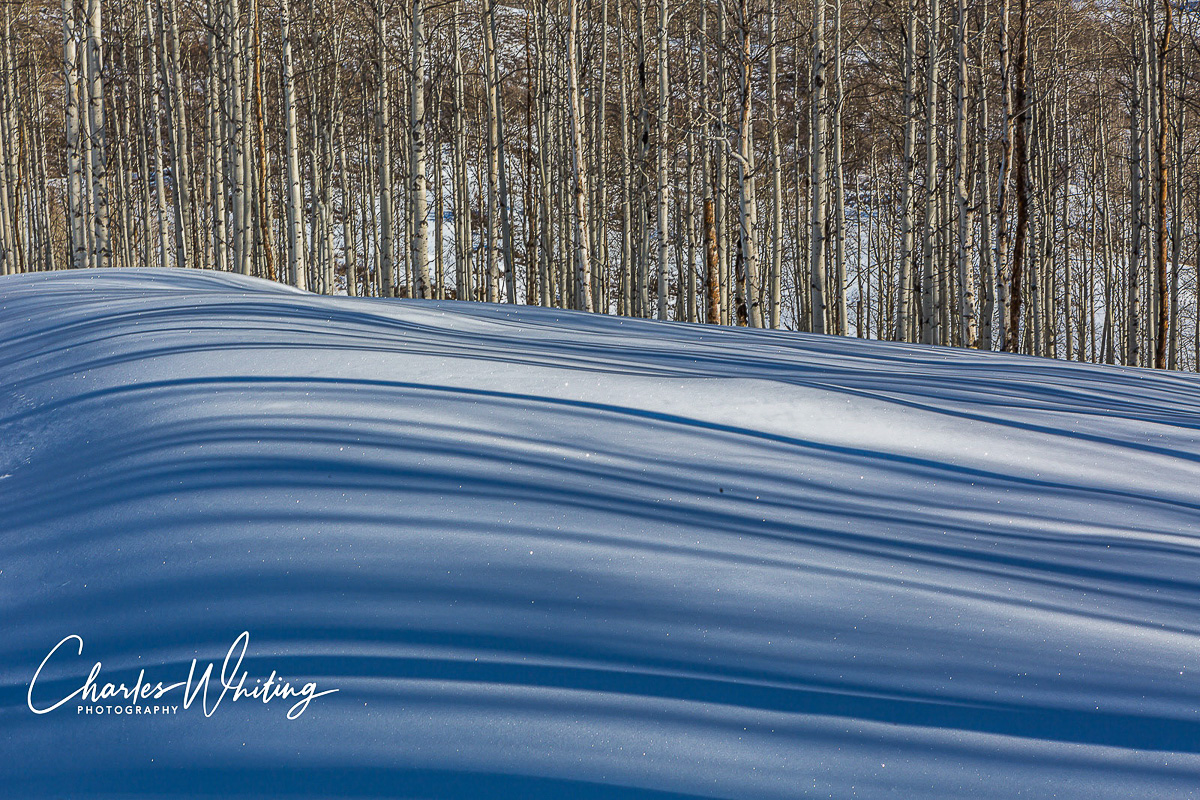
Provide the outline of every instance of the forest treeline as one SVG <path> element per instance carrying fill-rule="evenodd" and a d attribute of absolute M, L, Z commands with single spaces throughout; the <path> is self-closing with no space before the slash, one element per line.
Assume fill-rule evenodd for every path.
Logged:
<path fill-rule="evenodd" d="M 1071 359 L 1195 370 L 1200 363 L 1200 164 L 1196 159 L 1200 12 L 1191 0 L 808 0 L 409 0 L 0 0 L 3 28 L 0 128 L 0 261 L 3 273 L 96 266 L 190 266 L 252 274 L 318 292 L 526 303 L 663 319 L 771 327 L 1029 353 Z"/>

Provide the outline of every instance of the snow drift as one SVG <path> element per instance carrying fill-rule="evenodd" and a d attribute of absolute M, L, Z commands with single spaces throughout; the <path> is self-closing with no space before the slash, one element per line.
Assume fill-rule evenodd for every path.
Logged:
<path fill-rule="evenodd" d="M 6 794 L 649 798 L 1191 796 L 1200 782 L 1200 380 L 1184 375 L 816 336 L 659 323 L 525 307 L 330 299 L 224 274 L 144 269 L 38 274 L 0 278 L 0 781 Z M 196 704 L 171 714 L 85 713 L 83 700 L 34 714 L 78 689 L 99 660 L 99 682 L 178 681 L 224 659 L 241 631 L 250 634 L 242 670 L 330 690 L 289 720 L 293 700 L 225 699 L 209 716 Z"/>

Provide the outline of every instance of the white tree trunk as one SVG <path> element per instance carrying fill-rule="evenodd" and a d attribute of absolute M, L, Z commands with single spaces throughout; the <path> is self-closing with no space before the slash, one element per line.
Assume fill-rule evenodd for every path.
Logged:
<path fill-rule="evenodd" d="M 781 289 L 783 234 L 783 224 L 782 153 L 780 131 L 777 57 L 779 45 L 777 4 L 772 0 L 769 4 L 768 35 L 769 41 L 768 66 L 772 194 L 770 260 L 767 291 L 768 299 L 767 325 L 771 328 L 780 328 L 782 290 Z"/>
<path fill-rule="evenodd" d="M 956 125 L 956 142 L 960 152 L 956 161 L 956 183 L 958 214 L 958 247 L 957 260 L 960 294 L 961 345 L 967 347 L 978 347 L 974 288 L 975 281 L 971 268 L 971 257 L 973 250 L 974 213 L 968 188 L 967 171 L 971 159 L 966 127 L 968 82 L 966 48 L 967 32 L 966 0 L 957 0 L 956 58 L 957 64 Z"/>
<path fill-rule="evenodd" d="M 568 72 L 570 96 L 568 102 L 570 117 L 574 206 L 575 265 L 578 306 L 585 311 L 595 311 L 592 287 L 592 268 L 588 230 L 587 187 L 587 174 L 583 159 L 583 149 L 577 47 L 578 30 L 579 26 L 577 0 L 568 0 Z"/>
<path fill-rule="evenodd" d="M 921 289 L 921 344 L 936 344 L 939 338 L 940 294 L 937 274 L 935 270 L 935 228 L 937 224 L 937 181 L 939 173 L 938 141 L 936 134 L 939 68 L 939 0 L 929 0 L 927 23 L 927 55 L 925 124 L 926 158 L 925 213 L 922 232 L 922 251 L 923 259 Z"/>
<path fill-rule="evenodd" d="M 668 253 L 667 242 L 668 192 L 667 155 L 668 149 L 667 136 L 670 101 L 669 75 L 667 61 L 668 27 L 667 0 L 658 0 L 659 22 L 657 49 L 658 104 L 656 126 L 657 221 L 658 248 L 657 269 L 657 319 L 667 320 L 669 292 L 667 267 Z"/>
<path fill-rule="evenodd" d="M 376 112 L 376 133 L 379 140 L 378 171 L 380 244 L 379 249 L 379 265 L 382 293 L 387 297 L 394 297 L 396 293 L 394 278 L 394 235 L 392 181 L 390 102 L 388 66 L 388 53 L 390 30 L 387 17 L 386 0 L 376 0 L 377 45 L 379 49 L 377 68 L 378 92 Z"/>
<path fill-rule="evenodd" d="M 62 0 L 64 47 L 64 68 L 66 91 L 66 135 L 68 174 L 67 188 L 71 261 L 72 268 L 85 268 L 87 260 L 82 171 L 80 97 L 81 65 L 78 50 L 78 18 L 75 0 Z"/>
<path fill-rule="evenodd" d="M 895 341 L 909 341 L 912 322 L 913 281 L 915 269 L 914 246 L 915 210 L 914 201 L 916 125 L 915 102 L 916 83 L 915 72 L 917 27 L 916 22 L 916 0 L 910 0 L 907 13 L 905 50 L 903 111 L 904 123 L 902 191 L 901 201 L 900 266 Z"/>
<path fill-rule="evenodd" d="M 410 153 L 411 187 L 411 200 L 414 223 L 414 233 L 411 249 L 411 254 L 416 286 L 415 297 L 422 299 L 432 298 L 429 271 L 429 253 L 428 190 L 426 172 L 427 159 L 425 105 L 426 53 L 424 22 L 424 0 L 412 0 L 411 15 L 412 82 L 411 87 L 411 149 Z"/>
<path fill-rule="evenodd" d="M 91 158 L 91 184 L 90 188 L 94 227 L 91 264 L 96 267 L 108 266 L 110 251 L 108 216 L 108 193 L 104 95 L 103 84 L 103 51 L 101 5 L 100 0 L 88 0 L 87 29 L 88 89 L 88 129 Z"/>
<path fill-rule="evenodd" d="M 284 78 L 288 197 L 287 201 L 289 252 L 289 281 L 298 288 L 307 291 L 306 245 L 302 221 L 303 201 L 299 170 L 298 129 L 290 23 L 290 0 L 281 0 L 282 16 L 282 49 Z"/>
<path fill-rule="evenodd" d="M 811 231 L 810 254 L 811 306 L 811 332 L 826 333 L 827 303 L 825 253 L 826 235 L 826 214 L 825 201 L 826 189 L 825 144 L 826 113 L 825 108 L 825 65 L 824 0 L 815 0 L 812 39 L 812 76 L 810 102 L 811 110 Z"/>

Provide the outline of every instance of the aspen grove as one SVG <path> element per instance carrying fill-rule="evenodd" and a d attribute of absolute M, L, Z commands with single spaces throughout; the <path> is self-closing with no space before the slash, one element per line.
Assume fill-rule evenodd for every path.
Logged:
<path fill-rule="evenodd" d="M 256 276 L 318 293 L 522 303 L 667 320 L 772 328 L 1006 351 L 1077 360 L 1187 370 L 1200 368 L 1200 81 L 1200 9 L 1193 2 L 1042 0 L 408 0 L 3 0 L 0 63 L 0 274 L 88 267 L 198 267 Z"/>

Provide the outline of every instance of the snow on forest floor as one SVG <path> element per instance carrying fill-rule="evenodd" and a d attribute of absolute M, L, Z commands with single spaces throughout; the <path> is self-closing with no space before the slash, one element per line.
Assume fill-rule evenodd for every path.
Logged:
<path fill-rule="evenodd" d="M 1194 376 L 830 337 L 671 324 L 526 307 L 319 297 L 222 273 L 146 269 L 66 272 L 0 278 L 0 785 L 8 796 L 60 794 L 643 798 L 944 797 L 1189 797 L 1200 788 L 1200 381 Z M 334 690 L 287 719 L 293 700 L 225 699 L 207 718 L 196 703 L 171 715 L 91 714 L 75 701 L 35 714 L 80 687 L 97 660 L 101 682 L 184 681 L 193 662 L 221 666 L 240 632 L 250 632 L 242 671 Z"/>

